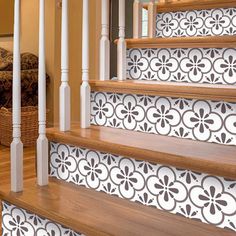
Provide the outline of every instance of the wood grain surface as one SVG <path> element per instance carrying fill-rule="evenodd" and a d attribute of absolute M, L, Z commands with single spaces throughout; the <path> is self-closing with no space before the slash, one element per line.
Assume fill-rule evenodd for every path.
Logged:
<path fill-rule="evenodd" d="M 82 129 L 77 125 L 72 127 L 71 131 L 65 132 L 60 132 L 58 128 L 51 128 L 47 130 L 47 136 L 49 140 L 61 143 L 68 144 L 123 156 L 148 161 L 152 163 L 158 163 L 200 172 L 233 179 L 236 179 L 236 160 L 235 156 L 236 150 L 236 146 L 226 146 L 218 144 L 209 143 L 190 140 L 144 133 L 105 127 L 93 126 L 87 129 Z"/>
<path fill-rule="evenodd" d="M 162 211 L 155 208 L 144 206 L 140 204 L 131 202 L 83 187 L 75 187 L 74 185 L 51 179 L 48 187 L 37 187 L 34 180 L 29 180 L 25 182 L 25 189 L 23 193 L 14 194 L 9 192 L 9 186 L 4 186 L 1 190 L 0 197 L 5 200 L 20 207 L 35 213 L 39 215 L 63 225 L 78 232 L 80 232 L 88 236 L 149 236 L 229 236 L 235 235 L 234 232 L 217 228 L 214 226 L 205 224 L 179 216 Z"/>
<path fill-rule="evenodd" d="M 154 96 L 163 96 L 180 98 L 201 99 L 216 101 L 236 102 L 236 87 L 228 85 L 201 84 L 185 83 L 170 82 L 144 81 L 133 80 L 115 81 L 104 81 L 94 80 L 90 82 L 92 91 L 109 92 L 115 93 L 134 94 L 138 94 Z"/>
<path fill-rule="evenodd" d="M 127 47 L 128 48 L 232 48 L 236 47 L 236 36 L 201 36 L 199 37 L 183 37 L 161 38 L 150 38 L 130 39 L 126 39 Z M 116 45 L 117 44 L 118 40 L 115 40 Z"/>
<path fill-rule="evenodd" d="M 7 147 L 1 146 L 0 144 L 0 192 L 3 188 L 3 186 L 9 186 L 10 182 L 10 149 Z M 36 174 L 35 171 L 35 149 L 34 147 L 24 148 L 24 180 L 29 180 L 33 179 L 35 181 Z M 1 216 L 0 218 L 0 235 L 2 235 L 2 231 L 1 226 L 2 226 L 1 221 Z M 0 208 L 1 210 L 1 205 Z M 1 198 L 0 200 L 1 202 Z"/>

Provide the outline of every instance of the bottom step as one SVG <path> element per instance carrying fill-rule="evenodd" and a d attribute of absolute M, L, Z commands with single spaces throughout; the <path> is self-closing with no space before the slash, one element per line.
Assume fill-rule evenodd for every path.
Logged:
<path fill-rule="evenodd" d="M 21 208 L 6 202 L 2 202 L 2 236 L 10 236 L 14 235 L 21 236 L 85 236 L 57 223 L 39 216 L 31 212 L 25 210 Z"/>
<path fill-rule="evenodd" d="M 36 180 L 29 180 L 25 182 L 25 188 L 23 193 L 10 193 L 10 186 L 1 186 L 0 197 L 3 201 L 16 206 L 30 212 L 66 227 L 77 232 L 90 236 L 109 236 L 114 235 L 131 236 L 139 236 L 143 235 L 154 236 L 181 236 L 185 235 L 198 236 L 234 236 L 234 232 L 218 228 L 179 216 L 175 215 L 152 208 L 147 207 L 102 193 L 81 187 L 76 187 L 70 184 L 61 182 L 57 180 L 51 179 L 48 187 L 39 187 L 35 184 Z"/>

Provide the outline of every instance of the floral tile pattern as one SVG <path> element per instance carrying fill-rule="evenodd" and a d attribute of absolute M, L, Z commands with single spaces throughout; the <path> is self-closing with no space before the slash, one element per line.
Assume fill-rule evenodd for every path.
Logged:
<path fill-rule="evenodd" d="M 228 180 L 221 177 L 218 177 L 183 169 L 178 169 L 173 167 L 156 164 L 152 164 L 147 162 L 110 154 L 52 142 L 50 145 L 50 175 L 64 181 L 69 182 L 119 197 L 148 206 L 150 206 L 189 218 L 197 220 L 223 228 L 227 228 L 236 231 L 236 180 Z"/>
<path fill-rule="evenodd" d="M 75 232 L 60 225 L 56 223 L 38 216 L 25 210 L 12 205 L 2 201 L 2 236 L 85 236 Z"/>
<path fill-rule="evenodd" d="M 214 48 L 200 49 L 154 49 L 151 48 L 147 49 L 127 49 L 127 78 L 134 80 L 153 80 L 160 81 L 183 82 L 197 83 L 216 84 L 236 85 L 236 49 L 231 48 L 219 49 Z"/>
<path fill-rule="evenodd" d="M 236 35 L 236 8 L 228 8 L 226 9 L 218 9 L 202 10 L 198 10 L 178 12 L 173 12 L 157 14 L 156 23 L 156 37 L 182 37 L 205 36 L 211 36 L 232 35 Z"/>
<path fill-rule="evenodd" d="M 91 123 L 95 125 L 124 129 L 143 132 L 170 136 L 208 142 L 212 142 L 227 145 L 236 145 L 236 103 L 218 102 L 186 99 L 180 98 L 157 97 L 151 96 L 110 93 L 100 92 L 92 92 L 91 105 Z"/>

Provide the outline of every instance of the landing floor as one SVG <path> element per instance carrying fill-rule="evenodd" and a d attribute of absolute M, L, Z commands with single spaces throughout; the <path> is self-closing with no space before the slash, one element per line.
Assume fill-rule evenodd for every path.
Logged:
<path fill-rule="evenodd" d="M 10 184 L 10 149 L 6 147 L 0 145 L 0 189 L 1 191 L 1 186 L 8 184 Z M 35 170 L 35 148 L 33 147 L 29 147 L 31 148 L 25 148 L 24 151 L 24 179 L 34 179 L 36 175 Z M 0 235 L 2 235 L 1 228 L 1 216 L 0 219 Z"/>

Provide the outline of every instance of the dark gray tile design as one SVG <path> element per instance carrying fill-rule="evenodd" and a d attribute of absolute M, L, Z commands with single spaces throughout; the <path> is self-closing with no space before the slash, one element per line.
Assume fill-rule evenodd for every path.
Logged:
<path fill-rule="evenodd" d="M 75 232 L 56 223 L 38 216 L 25 210 L 11 204 L 2 201 L 2 236 L 85 236 Z"/>
<path fill-rule="evenodd" d="M 176 137 L 208 142 L 212 142 L 227 145 L 236 145 L 236 103 L 218 102 L 177 98 L 159 97 L 139 95 L 121 94 L 117 94 L 101 92 L 93 92 L 91 99 L 91 123 L 95 125 L 111 127 L 130 130 Z"/>
<path fill-rule="evenodd" d="M 236 8 L 229 8 L 227 9 L 218 9 L 202 10 L 198 10 L 178 12 L 173 12 L 158 14 L 156 20 L 157 24 L 156 29 L 156 37 L 182 37 L 205 36 L 211 36 L 232 35 L 236 35 Z"/>
<path fill-rule="evenodd" d="M 204 49 L 198 48 L 200 49 L 131 49 L 127 50 L 127 78 L 133 80 L 142 80 L 180 82 L 216 84 L 236 85 L 236 49 L 218 49 L 214 48 L 208 49 Z"/>
<path fill-rule="evenodd" d="M 236 219 L 236 181 L 227 180 L 223 178 L 195 172 L 188 170 L 156 164 L 152 164 L 147 162 L 110 154 L 57 143 L 50 143 L 50 172 L 52 176 L 64 181 L 69 182 L 99 191 L 145 205 L 150 206 L 189 218 L 199 220 L 205 223 L 212 224 L 222 228 L 229 228 L 235 231 Z"/>

